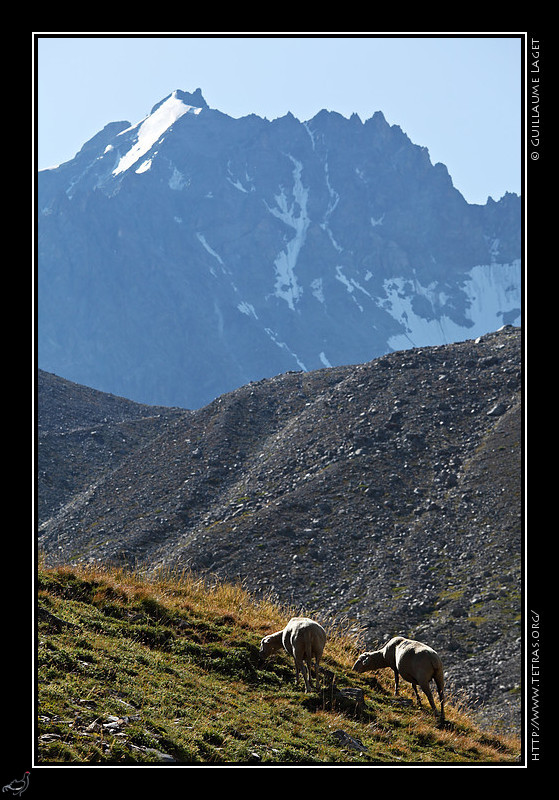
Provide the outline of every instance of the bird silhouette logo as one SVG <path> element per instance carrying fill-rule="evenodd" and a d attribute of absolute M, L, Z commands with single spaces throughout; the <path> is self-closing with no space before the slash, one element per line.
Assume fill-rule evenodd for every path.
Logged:
<path fill-rule="evenodd" d="M 19 796 L 28 788 L 30 772 L 26 771 L 23 776 L 22 780 L 14 780 L 10 783 L 3 786 L 2 791 L 5 792 L 11 792 L 13 796 Z"/>

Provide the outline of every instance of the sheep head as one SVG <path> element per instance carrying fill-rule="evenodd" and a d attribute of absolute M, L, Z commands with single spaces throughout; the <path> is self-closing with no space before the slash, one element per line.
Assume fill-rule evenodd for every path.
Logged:
<path fill-rule="evenodd" d="M 380 651 L 376 651 L 366 652 L 361 654 L 353 666 L 353 670 L 359 673 L 379 669 L 387 666 L 383 653 Z"/>
<path fill-rule="evenodd" d="M 281 636 L 281 631 L 280 635 L 276 634 L 272 634 L 267 636 L 262 639 L 260 644 L 259 655 L 261 659 L 265 659 L 272 655 L 282 647 Z"/>

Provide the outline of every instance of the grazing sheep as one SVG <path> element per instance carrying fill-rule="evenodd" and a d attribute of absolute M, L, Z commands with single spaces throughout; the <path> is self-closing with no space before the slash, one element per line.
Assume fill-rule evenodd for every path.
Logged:
<path fill-rule="evenodd" d="M 319 664 L 323 651 L 326 639 L 326 633 L 322 626 L 313 620 L 305 617 L 295 617 L 290 619 L 284 629 L 263 638 L 260 645 L 260 657 L 266 658 L 282 648 L 294 658 L 296 677 L 296 685 L 299 685 L 299 673 L 302 673 L 305 684 L 305 689 L 308 693 L 312 685 L 311 672 L 311 665 L 314 658 L 316 680 L 318 683 L 319 669 Z"/>
<path fill-rule="evenodd" d="M 438 654 L 430 647 L 422 643 L 399 636 L 393 638 L 381 649 L 361 654 L 352 668 L 359 673 L 389 667 L 394 671 L 395 683 L 395 695 L 398 695 L 399 676 L 413 685 L 419 706 L 421 702 L 417 688 L 418 684 L 427 697 L 433 711 L 437 714 L 435 704 L 429 684 L 433 678 L 436 684 L 441 706 L 440 713 L 440 722 L 444 724 L 444 682 L 442 662 Z"/>

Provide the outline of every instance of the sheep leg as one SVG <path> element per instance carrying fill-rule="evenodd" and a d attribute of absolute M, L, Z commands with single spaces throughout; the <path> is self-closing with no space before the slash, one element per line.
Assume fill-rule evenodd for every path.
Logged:
<path fill-rule="evenodd" d="M 422 706 L 422 704 L 420 696 L 417 688 L 417 684 L 415 682 L 412 684 L 417 700 L 418 706 Z M 429 688 L 427 686 L 427 690 L 426 695 L 428 691 L 429 693 Z"/>
<path fill-rule="evenodd" d="M 445 720 L 444 711 L 444 689 L 442 681 L 435 679 L 440 702 L 440 720 L 443 724 Z"/>
<path fill-rule="evenodd" d="M 302 674 L 305 685 L 305 690 L 307 693 L 310 691 L 308 678 L 307 673 L 307 667 L 305 663 L 304 659 L 295 659 L 296 679 L 296 687 L 300 686 L 299 685 L 299 673 Z"/>
<path fill-rule="evenodd" d="M 299 685 L 299 672 L 300 672 L 298 660 L 294 658 L 295 670 L 295 685 L 297 689 Z"/>
<path fill-rule="evenodd" d="M 425 694 L 434 713 L 437 714 L 437 711 L 433 696 L 430 688 L 429 683 L 421 684 L 421 687 Z"/>
<path fill-rule="evenodd" d="M 306 666 L 308 677 L 308 685 L 311 689 L 313 688 L 312 665 L 312 656 L 308 656 L 306 662 Z"/>
<path fill-rule="evenodd" d="M 302 660 L 301 665 L 301 670 L 303 677 L 305 685 L 305 689 L 306 693 L 310 692 L 309 680 L 310 678 L 310 669 L 305 660 Z"/>
<path fill-rule="evenodd" d="M 316 656 L 315 659 L 315 685 L 317 689 L 318 690 L 320 683 L 320 679 L 319 664 L 320 660 L 318 656 Z"/>
<path fill-rule="evenodd" d="M 393 669 L 395 682 L 395 696 L 398 696 L 399 692 L 399 673 L 397 669 Z"/>

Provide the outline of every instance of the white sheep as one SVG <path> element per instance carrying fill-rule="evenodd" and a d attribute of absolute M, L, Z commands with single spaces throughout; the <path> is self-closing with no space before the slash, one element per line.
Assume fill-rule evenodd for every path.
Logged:
<path fill-rule="evenodd" d="M 311 672 L 311 666 L 314 658 L 316 679 L 318 683 L 319 667 L 327 636 L 323 627 L 314 620 L 304 617 L 292 617 L 283 629 L 265 637 L 261 641 L 259 654 L 262 658 L 266 658 L 282 648 L 294 658 L 297 687 L 299 683 L 299 673 L 302 673 L 305 684 L 305 689 L 308 693 L 312 685 Z"/>
<path fill-rule="evenodd" d="M 431 680 L 435 680 L 441 705 L 440 714 L 440 722 L 444 724 L 444 682 L 442 661 L 437 652 L 427 645 L 401 636 L 393 637 L 382 649 L 361 654 L 352 668 L 359 673 L 389 667 L 393 670 L 395 679 L 395 695 L 398 695 L 399 676 L 413 685 L 419 706 L 421 702 L 417 688 L 418 684 L 427 697 L 432 709 L 436 715 L 436 708 L 432 693 L 429 685 Z"/>

